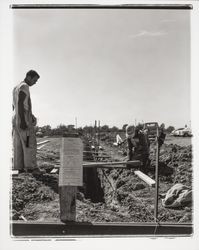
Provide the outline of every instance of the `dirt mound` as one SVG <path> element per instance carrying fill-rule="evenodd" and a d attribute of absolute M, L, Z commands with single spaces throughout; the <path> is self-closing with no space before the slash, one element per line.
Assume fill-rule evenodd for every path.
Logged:
<path fill-rule="evenodd" d="M 40 202 L 40 203 L 44 202 L 48 202 L 54 200 L 55 196 L 54 191 L 49 187 L 45 185 L 40 181 L 36 180 L 32 175 L 33 174 L 20 174 L 20 176 L 18 177 L 14 177 L 12 181 L 12 216 L 15 220 L 16 218 L 25 213 L 23 211 L 26 206 L 30 201 L 32 203 L 37 202 L 35 203 Z"/>

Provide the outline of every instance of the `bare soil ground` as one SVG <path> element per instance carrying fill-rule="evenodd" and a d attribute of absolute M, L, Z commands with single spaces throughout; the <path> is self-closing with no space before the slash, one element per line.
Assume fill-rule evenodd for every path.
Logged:
<path fill-rule="evenodd" d="M 122 169 L 102 170 L 98 169 L 98 175 L 102 190 L 103 195 L 103 199 L 96 200 L 94 201 L 85 194 L 83 188 L 80 188 L 77 197 L 77 221 L 92 222 L 154 222 L 154 188 L 150 187 L 136 176 L 133 169 Z M 51 141 L 37 153 L 39 167 L 45 169 L 46 173 L 41 175 L 35 175 L 23 173 L 12 177 L 12 219 L 19 220 L 23 219 L 27 220 L 44 221 L 59 221 L 58 174 L 51 174 L 50 172 L 55 166 L 60 164 L 60 148 L 61 138 L 44 138 Z M 177 183 L 181 183 L 190 187 L 192 186 L 192 159 L 191 138 L 178 138 L 168 137 L 161 149 L 160 154 L 160 185 L 159 210 L 158 217 L 161 222 L 192 222 L 192 206 L 189 206 L 176 209 L 170 209 L 162 207 L 161 198 L 161 194 L 165 194 L 170 187 Z M 113 147 L 111 142 L 103 142 L 103 154 L 109 155 L 111 160 L 125 160 L 124 148 Z M 151 150 L 151 164 L 147 174 L 154 179 L 155 157 L 153 147 Z M 171 151 L 174 145 L 177 150 L 176 154 Z"/>

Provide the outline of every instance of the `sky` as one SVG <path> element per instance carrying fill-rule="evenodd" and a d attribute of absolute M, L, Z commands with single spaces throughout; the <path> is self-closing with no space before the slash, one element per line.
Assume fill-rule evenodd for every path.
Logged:
<path fill-rule="evenodd" d="M 28 69 L 35 69 L 41 76 L 37 84 L 30 88 L 34 115 L 38 118 L 38 126 L 48 125 L 55 127 L 61 124 L 75 124 L 75 118 L 78 126 L 94 125 L 95 120 L 100 121 L 101 125 L 105 125 L 121 127 L 126 123 L 151 122 L 165 123 L 166 126 L 182 127 L 186 124 L 190 125 L 190 115 L 191 111 L 190 102 L 190 10 L 182 10 L 93 9 L 13 9 L 13 86 L 22 81 Z"/>

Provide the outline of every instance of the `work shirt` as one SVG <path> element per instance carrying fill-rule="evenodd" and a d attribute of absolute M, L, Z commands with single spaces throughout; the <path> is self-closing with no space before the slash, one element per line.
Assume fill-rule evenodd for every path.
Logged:
<path fill-rule="evenodd" d="M 24 82 L 22 82 L 14 88 L 13 93 L 13 107 L 14 111 L 13 118 L 13 125 L 15 125 L 18 127 L 20 127 L 21 121 L 19 113 L 19 94 L 21 91 L 25 93 L 25 99 L 23 102 L 24 113 L 25 121 L 28 127 L 29 126 L 32 124 L 32 111 L 30 95 L 29 88 L 28 84 L 23 81 Z"/>
<path fill-rule="evenodd" d="M 143 131 L 139 131 L 137 135 L 137 136 L 134 137 L 134 139 L 137 139 L 139 141 L 137 145 L 137 147 L 135 147 L 135 152 L 138 153 L 142 153 L 149 154 L 149 148 L 150 144 L 147 134 Z"/>
<path fill-rule="evenodd" d="M 130 151 L 133 147 L 134 149 L 134 153 L 137 154 L 149 154 L 149 151 L 150 143 L 146 132 L 142 131 L 136 131 L 136 134 L 132 136 L 128 136 L 127 139 Z"/>

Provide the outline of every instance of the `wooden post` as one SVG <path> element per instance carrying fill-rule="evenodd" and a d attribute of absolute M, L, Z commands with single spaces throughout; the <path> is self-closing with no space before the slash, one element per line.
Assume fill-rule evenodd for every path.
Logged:
<path fill-rule="evenodd" d="M 60 211 L 60 219 L 62 222 L 75 221 L 76 219 L 76 198 L 77 186 L 81 186 L 83 182 L 82 178 L 83 172 L 82 168 L 83 158 L 83 148 L 82 141 L 78 138 L 78 134 L 66 134 L 64 138 L 62 138 L 62 145 L 60 154 L 61 158 L 60 160 L 59 183 L 59 189 Z"/>
<path fill-rule="evenodd" d="M 71 221 L 75 221 L 76 219 L 76 197 L 77 187 L 75 186 L 62 186 L 60 187 L 59 187 L 60 205 L 60 220 L 63 222 Z"/>
<path fill-rule="evenodd" d="M 98 147 L 100 144 L 100 120 L 98 120 Z"/>
<path fill-rule="evenodd" d="M 155 177 L 155 208 L 154 212 L 155 222 L 158 222 L 158 201 L 159 185 L 159 129 L 157 125 L 157 129 L 156 146 L 156 160 Z"/>

